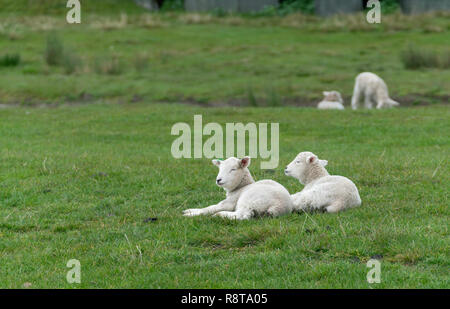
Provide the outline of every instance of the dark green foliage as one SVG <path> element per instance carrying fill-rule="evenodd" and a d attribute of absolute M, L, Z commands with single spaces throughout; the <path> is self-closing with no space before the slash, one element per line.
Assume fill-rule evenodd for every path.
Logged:
<path fill-rule="evenodd" d="M 285 15 L 296 12 L 300 12 L 308 14 L 313 14 L 315 6 L 314 5 L 314 0 L 284 0 L 286 1 L 282 1 L 278 10 L 279 15 Z"/>
<path fill-rule="evenodd" d="M 21 60 L 20 54 L 16 53 L 14 54 L 6 54 L 0 57 L 0 67 L 8 67 L 15 66 L 19 65 L 19 64 Z"/>
<path fill-rule="evenodd" d="M 392 13 L 400 9 L 400 7 L 399 0 L 382 0 L 380 1 L 381 5 L 381 10 L 382 14 L 387 14 Z"/>
<path fill-rule="evenodd" d="M 384 14 L 390 14 L 400 10 L 400 5 L 399 0 L 380 0 L 381 8 L 381 13 Z M 368 0 L 365 0 L 363 6 L 364 4 L 364 9 L 366 12 L 373 8 L 373 6 L 369 7 L 367 7 Z"/>
<path fill-rule="evenodd" d="M 165 0 L 162 5 L 160 9 L 162 11 L 184 11 L 184 0 Z"/>

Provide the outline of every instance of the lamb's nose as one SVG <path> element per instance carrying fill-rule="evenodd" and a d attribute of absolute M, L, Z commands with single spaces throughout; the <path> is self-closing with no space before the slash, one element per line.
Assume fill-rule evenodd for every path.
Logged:
<path fill-rule="evenodd" d="M 219 184 L 220 183 L 222 179 L 220 178 L 215 180 L 217 181 L 216 182 Z"/>

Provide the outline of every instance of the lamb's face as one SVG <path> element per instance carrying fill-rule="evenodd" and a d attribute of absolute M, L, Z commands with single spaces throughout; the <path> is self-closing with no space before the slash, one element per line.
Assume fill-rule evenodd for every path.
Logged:
<path fill-rule="evenodd" d="M 386 109 L 387 108 L 392 108 L 396 107 L 400 105 L 399 103 L 391 99 L 386 101 L 385 101 L 381 104 L 380 108 Z"/>
<path fill-rule="evenodd" d="M 324 99 L 325 101 L 334 102 L 338 102 L 343 104 L 343 100 L 341 95 L 339 92 L 335 91 L 324 91 L 323 93 L 325 97 Z"/>
<path fill-rule="evenodd" d="M 285 175 L 293 177 L 297 179 L 303 184 L 303 181 L 301 181 L 305 178 L 304 176 L 308 166 L 308 158 L 312 156 L 316 156 L 313 153 L 309 152 L 303 152 L 298 154 L 294 160 L 285 168 Z"/>
<path fill-rule="evenodd" d="M 324 167 L 329 163 L 325 160 L 319 160 L 317 156 L 311 152 L 300 152 L 296 157 L 285 169 L 285 175 L 293 177 L 300 181 L 300 183 L 305 184 L 307 173 L 309 169 L 313 167 L 317 163 Z"/>
<path fill-rule="evenodd" d="M 219 167 L 219 171 L 218 175 L 216 179 L 216 184 L 226 190 L 231 191 L 237 187 L 241 182 L 244 177 L 248 174 L 248 167 L 250 163 L 250 157 L 245 157 L 242 159 L 238 159 L 234 157 L 231 157 L 223 161 L 217 160 L 212 160 L 213 164 Z"/>

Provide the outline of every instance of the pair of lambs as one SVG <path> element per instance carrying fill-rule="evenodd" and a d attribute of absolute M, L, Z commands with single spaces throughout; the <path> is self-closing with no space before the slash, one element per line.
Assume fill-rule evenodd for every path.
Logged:
<path fill-rule="evenodd" d="M 356 77 L 351 106 L 353 110 L 357 109 L 362 98 L 364 98 L 364 104 L 366 108 L 371 109 L 374 101 L 377 109 L 394 107 L 399 105 L 399 103 L 391 99 L 388 94 L 388 89 L 386 83 L 380 77 L 373 73 L 365 72 L 360 74 Z M 323 91 L 325 98 L 316 106 L 320 109 L 337 109 L 341 110 L 344 109 L 343 100 L 340 93 L 336 91 Z"/>
<path fill-rule="evenodd" d="M 280 184 L 272 180 L 262 180 L 255 183 L 248 168 L 250 161 L 249 157 L 239 159 L 232 157 L 222 161 L 213 159 L 212 163 L 220 168 L 216 181 L 217 185 L 225 189 L 226 193 L 226 199 L 215 205 L 200 209 L 188 209 L 183 212 L 184 216 L 212 215 L 232 219 L 242 220 L 257 216 L 269 215 L 274 217 L 290 213 L 294 211 L 323 210 L 333 213 L 349 208 L 359 206 L 361 201 L 358 191 L 354 183 L 346 177 L 340 176 L 331 176 L 325 168 L 327 161 L 321 160 L 311 152 L 302 152 L 285 168 L 285 175 L 295 177 L 305 186 L 302 191 L 292 195 Z"/>

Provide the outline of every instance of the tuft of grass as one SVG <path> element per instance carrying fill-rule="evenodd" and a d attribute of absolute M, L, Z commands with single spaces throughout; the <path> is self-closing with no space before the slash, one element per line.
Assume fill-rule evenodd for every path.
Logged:
<path fill-rule="evenodd" d="M 212 14 L 198 13 L 185 13 L 187 14 L 183 14 L 179 15 L 178 20 L 180 22 L 183 24 L 207 24 L 211 23 L 215 20 L 216 20 Z"/>
<path fill-rule="evenodd" d="M 139 17 L 137 22 L 138 26 L 145 28 L 157 28 L 166 26 L 166 23 L 163 22 L 161 18 L 162 14 L 144 14 Z"/>
<path fill-rule="evenodd" d="M 126 28 L 129 23 L 129 19 L 127 14 L 125 13 L 121 13 L 119 19 L 115 16 L 109 17 L 111 16 L 96 16 L 95 20 L 92 22 L 91 27 L 98 30 L 104 30 L 106 31 L 122 29 Z"/>
<path fill-rule="evenodd" d="M 96 73 L 100 74 L 113 75 L 119 75 L 123 73 L 124 71 L 124 65 L 120 58 L 118 54 L 113 54 L 111 55 L 101 59 L 97 58 L 94 65 L 94 70 L 95 68 Z"/>
<path fill-rule="evenodd" d="M 63 56 L 62 63 L 62 65 L 66 74 L 71 74 L 77 71 L 82 67 L 83 63 L 81 57 L 76 54 L 77 53 L 71 52 L 65 52 Z"/>
<path fill-rule="evenodd" d="M 58 36 L 56 34 L 52 33 L 47 38 L 46 44 L 46 48 L 44 54 L 44 58 L 46 63 L 51 66 L 56 66 L 62 64 L 64 56 L 64 46 L 62 42 Z"/>
<path fill-rule="evenodd" d="M 134 57 L 133 62 L 134 67 L 137 72 L 143 72 L 148 69 L 149 63 L 149 58 L 148 54 L 144 53 L 139 53 Z"/>
<path fill-rule="evenodd" d="M 401 60 L 403 64 L 406 69 L 415 70 L 425 68 L 438 68 L 445 69 L 449 68 L 450 62 L 450 50 L 443 54 L 440 54 L 437 52 L 425 49 L 410 45 L 409 47 L 401 52 Z"/>
<path fill-rule="evenodd" d="M 278 94 L 274 88 L 272 87 L 271 86 L 268 90 L 267 97 L 267 105 L 273 107 L 277 107 L 281 105 L 281 100 Z"/>
<path fill-rule="evenodd" d="M 257 100 L 254 94 L 253 89 L 251 86 L 249 88 L 248 86 L 247 93 L 248 105 L 254 107 L 258 106 L 259 105 Z"/>
<path fill-rule="evenodd" d="M 16 53 L 12 54 L 6 54 L 0 57 L 0 67 L 9 67 L 16 66 L 20 64 L 21 58 L 20 54 Z"/>

